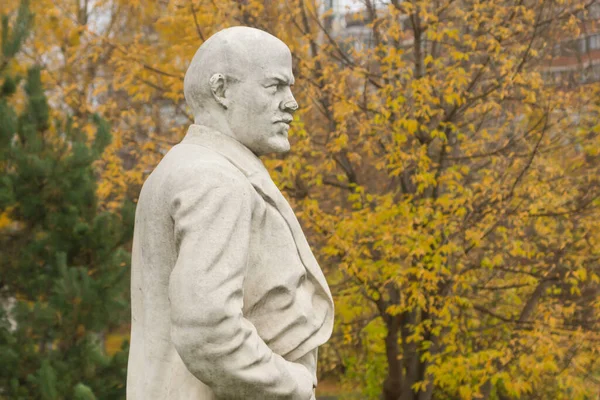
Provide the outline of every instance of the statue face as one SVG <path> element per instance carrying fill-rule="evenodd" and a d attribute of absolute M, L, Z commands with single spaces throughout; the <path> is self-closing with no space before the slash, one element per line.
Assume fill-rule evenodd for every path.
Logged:
<path fill-rule="evenodd" d="M 284 45 L 261 49 L 247 49 L 253 52 L 252 58 L 256 58 L 256 62 L 248 66 L 244 77 L 228 87 L 226 95 L 230 102 L 226 112 L 230 128 L 236 139 L 257 155 L 285 152 L 289 150 L 288 132 L 293 113 L 298 107 L 290 89 L 294 81 L 292 70 L 292 59 L 289 50 Z"/>

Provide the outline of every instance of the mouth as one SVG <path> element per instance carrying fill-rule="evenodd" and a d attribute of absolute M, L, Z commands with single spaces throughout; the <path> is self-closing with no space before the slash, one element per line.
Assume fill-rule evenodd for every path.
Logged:
<path fill-rule="evenodd" d="M 282 135 L 287 136 L 287 134 L 290 128 L 290 124 L 284 120 L 280 120 L 273 123 L 278 127 L 276 128 L 279 133 L 280 134 L 284 134 Z"/>
<path fill-rule="evenodd" d="M 275 134 L 278 136 L 282 136 L 286 138 L 287 138 L 289 130 L 290 130 L 290 125 L 284 121 L 278 121 L 274 123 L 275 127 Z"/>
<path fill-rule="evenodd" d="M 293 118 L 291 117 L 283 117 L 285 118 L 278 119 L 273 122 L 276 123 L 283 123 L 289 126 L 293 120 Z"/>

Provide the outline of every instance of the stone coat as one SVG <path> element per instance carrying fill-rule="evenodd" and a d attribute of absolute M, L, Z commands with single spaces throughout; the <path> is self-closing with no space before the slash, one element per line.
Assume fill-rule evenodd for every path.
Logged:
<path fill-rule="evenodd" d="M 282 399 L 308 400 L 315 397 L 317 349 L 331 336 L 333 322 L 333 301 L 324 276 L 311 251 L 292 209 L 274 184 L 259 158 L 237 141 L 199 125 L 192 125 L 183 141 L 172 148 L 145 182 L 137 205 L 132 260 L 132 324 L 127 386 L 127 400 Z"/>

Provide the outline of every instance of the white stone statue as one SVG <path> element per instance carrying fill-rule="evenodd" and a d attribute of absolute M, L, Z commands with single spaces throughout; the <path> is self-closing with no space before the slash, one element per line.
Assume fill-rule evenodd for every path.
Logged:
<path fill-rule="evenodd" d="M 127 386 L 127 400 L 266 399 L 315 399 L 317 348 L 330 338 L 333 322 L 333 302 L 327 283 L 290 206 L 273 182 L 258 155 L 289 151 L 288 132 L 293 113 L 298 107 L 290 88 L 293 82 L 291 53 L 285 44 L 268 33 L 248 27 L 233 27 L 219 32 L 206 41 L 197 51 L 185 76 L 185 97 L 196 118 L 182 142 L 172 148 L 145 182 L 137 205 L 132 261 L 132 324 Z"/>

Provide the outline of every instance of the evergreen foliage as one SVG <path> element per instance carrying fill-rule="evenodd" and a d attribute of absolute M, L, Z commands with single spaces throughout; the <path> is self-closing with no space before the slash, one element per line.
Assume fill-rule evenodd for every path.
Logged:
<path fill-rule="evenodd" d="M 22 78 L 13 71 L 19 49 L 26 38 L 33 17 L 24 1 L 11 25 L 8 16 L 2 19 L 2 55 L 0 61 L 0 356 L 0 399 L 76 399 L 80 400 L 124 398 L 127 360 L 126 349 L 110 357 L 103 349 L 103 335 L 112 328 L 123 325 L 128 313 L 128 265 L 130 257 L 125 245 L 132 234 L 134 207 L 128 202 L 118 212 L 102 212 L 98 207 L 94 166 L 111 140 L 108 124 L 97 116 L 91 117 L 96 127 L 94 138 L 90 138 L 69 119 L 61 120 L 52 116 L 42 85 L 40 68 L 31 68 L 21 86 Z M 19 113 L 13 103 L 22 86 L 25 92 L 25 105 Z"/>

